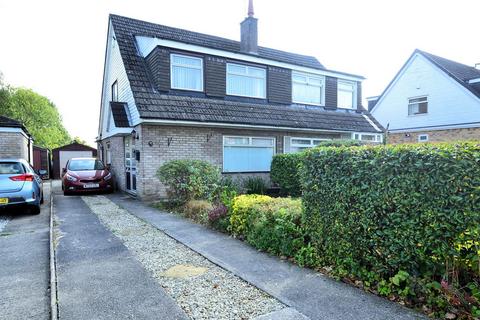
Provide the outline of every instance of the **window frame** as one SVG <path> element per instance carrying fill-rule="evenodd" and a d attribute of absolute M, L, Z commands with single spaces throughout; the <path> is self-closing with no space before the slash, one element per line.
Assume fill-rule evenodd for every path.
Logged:
<path fill-rule="evenodd" d="M 272 159 L 276 154 L 276 137 L 272 136 L 249 136 L 227 135 L 223 135 L 222 140 L 222 173 L 230 174 L 241 173 L 267 173 L 272 170 L 264 171 L 259 170 L 243 171 L 225 171 L 225 146 L 232 147 L 248 147 L 265 148 L 268 146 L 255 146 L 251 143 L 253 139 L 268 139 L 272 140 L 272 146 L 267 148 L 273 148 L 273 152 Z M 247 145 L 230 145 L 226 144 L 226 138 L 241 138 L 243 139 L 248 138 L 249 144 Z"/>
<path fill-rule="evenodd" d="M 417 138 L 417 141 L 420 142 L 428 142 L 429 140 L 429 135 L 427 134 L 419 134 Z M 425 140 L 421 140 L 421 137 L 425 137 L 427 139 Z"/>
<path fill-rule="evenodd" d="M 383 135 L 379 133 L 377 133 L 353 132 L 350 139 L 362 142 L 375 143 L 382 143 L 383 141 Z M 371 136 L 371 135 L 375 136 L 375 139 L 373 140 L 364 140 L 363 141 L 362 136 L 366 135 Z M 355 137 L 358 136 L 358 138 Z"/>
<path fill-rule="evenodd" d="M 326 77 L 323 75 L 318 75 L 309 73 L 294 71 L 292 71 L 291 79 L 292 85 L 292 102 L 300 104 L 309 105 L 324 106 L 325 104 L 325 95 Z M 319 103 L 314 103 L 296 100 L 294 98 L 294 83 L 299 83 L 295 81 L 294 80 L 294 76 L 302 76 L 307 78 L 306 85 L 309 86 L 310 84 L 308 83 L 310 78 L 314 79 L 315 78 L 320 80 L 321 81 L 321 85 L 319 86 L 320 90 L 320 94 L 321 94 Z M 316 85 L 312 85 L 310 86 L 314 86 Z"/>
<path fill-rule="evenodd" d="M 428 115 L 429 103 L 428 99 L 428 95 L 424 95 L 420 96 L 412 97 L 407 98 L 407 115 L 410 117 L 421 116 Z M 426 101 L 426 112 L 420 113 L 410 113 L 410 107 L 413 105 L 420 105 L 420 103 L 425 103 Z M 424 101 L 418 102 L 411 102 L 411 100 L 417 100 L 420 99 L 424 99 Z"/>
<path fill-rule="evenodd" d="M 204 86 L 205 88 L 204 79 L 204 59 L 201 57 L 191 55 L 176 53 L 170 53 L 170 88 L 174 90 L 194 91 L 197 92 L 204 92 Z M 176 66 L 193 69 L 200 70 L 200 75 L 201 79 L 200 83 L 201 85 L 200 89 L 193 89 L 189 88 L 175 87 L 174 84 L 173 70 L 174 66 Z M 199 67 L 192 66 L 188 65 L 184 65 L 176 63 L 174 63 L 172 58 L 175 56 L 187 58 L 191 59 L 198 60 L 201 62 Z"/>
<path fill-rule="evenodd" d="M 226 89 L 225 91 L 227 96 L 234 96 L 251 98 L 260 99 L 267 99 L 267 80 L 268 76 L 267 73 L 267 69 L 264 67 L 259 66 L 255 66 L 244 64 L 232 62 L 227 62 L 226 65 L 226 80 L 225 78 L 226 84 Z M 229 74 L 246 77 L 249 77 L 259 79 L 263 79 L 263 88 L 264 96 L 255 96 L 238 94 L 234 94 L 229 92 Z M 233 72 L 229 72 L 229 65 L 232 65 L 246 68 L 248 74 L 248 69 L 255 69 L 262 70 L 264 73 L 264 77 L 253 76 L 246 74 L 241 74 Z"/>
<path fill-rule="evenodd" d="M 337 79 L 337 107 L 340 108 L 345 109 L 354 110 L 358 108 L 358 103 L 357 99 L 358 95 L 358 83 L 355 81 L 341 79 Z M 341 83 L 349 85 L 353 84 L 352 99 L 352 107 L 340 107 L 338 103 L 338 101 L 339 91 L 343 91 L 346 92 L 346 90 L 341 90 L 339 84 L 341 84 Z"/>
<path fill-rule="evenodd" d="M 112 83 L 111 88 L 111 102 L 119 102 L 118 84 L 118 80 L 116 80 Z"/>
<path fill-rule="evenodd" d="M 285 150 L 284 151 L 284 153 L 290 153 L 299 152 L 301 151 L 292 151 L 292 148 L 298 148 L 307 147 L 307 149 L 309 149 L 318 146 L 313 143 L 315 141 L 313 140 L 322 141 L 330 141 L 333 139 L 325 138 L 305 137 L 299 137 L 289 136 L 291 137 L 287 137 L 290 139 L 289 144 L 289 148 L 288 152 L 285 152 Z M 308 140 L 311 142 L 307 145 L 308 144 L 297 144 L 293 143 L 293 139 L 300 140 Z M 285 149 L 285 142 L 284 144 L 284 149 Z"/>

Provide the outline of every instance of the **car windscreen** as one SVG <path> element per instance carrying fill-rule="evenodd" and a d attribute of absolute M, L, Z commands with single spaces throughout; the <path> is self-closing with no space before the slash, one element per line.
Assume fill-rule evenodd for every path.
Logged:
<path fill-rule="evenodd" d="M 22 164 L 17 162 L 0 162 L 0 174 L 21 174 L 25 173 L 24 168 Z"/>
<path fill-rule="evenodd" d="M 70 161 L 68 166 L 68 170 L 75 171 L 100 170 L 104 170 L 104 166 L 102 162 L 98 160 L 90 159 L 84 159 L 86 160 L 81 159 L 83 160 L 72 160 Z"/>

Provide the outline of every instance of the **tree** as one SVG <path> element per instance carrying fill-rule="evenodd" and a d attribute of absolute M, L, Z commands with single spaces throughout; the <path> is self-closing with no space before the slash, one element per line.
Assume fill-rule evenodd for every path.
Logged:
<path fill-rule="evenodd" d="M 74 137 L 72 142 L 80 144 L 87 145 L 87 142 L 84 140 L 77 136 Z"/>
<path fill-rule="evenodd" d="M 71 138 L 69 134 L 63 125 L 61 117 L 55 105 L 45 97 L 40 95 L 29 89 L 21 88 L 13 88 L 9 87 L 4 84 L 0 84 L 0 114 L 18 121 L 22 123 L 32 135 L 37 145 L 51 149 L 61 146 L 70 142 Z"/>

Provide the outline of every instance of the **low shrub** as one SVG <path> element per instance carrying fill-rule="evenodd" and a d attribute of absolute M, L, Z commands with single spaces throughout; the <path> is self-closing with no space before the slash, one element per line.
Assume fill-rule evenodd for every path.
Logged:
<path fill-rule="evenodd" d="M 210 200 L 215 196 L 215 193 L 220 184 L 221 176 L 219 168 L 205 161 L 199 160 L 174 160 L 166 163 L 159 168 L 157 172 L 157 176 L 164 185 L 168 186 L 168 192 L 170 197 L 183 203 L 189 200 L 195 200 L 199 199 Z"/>
<path fill-rule="evenodd" d="M 209 225 L 213 227 L 213 228 L 222 232 L 226 232 L 228 231 L 229 221 L 228 208 L 222 203 L 212 209 L 208 214 L 208 219 Z"/>
<path fill-rule="evenodd" d="M 257 194 L 264 195 L 268 188 L 267 182 L 261 177 L 257 176 L 255 177 L 249 177 L 244 180 L 244 184 L 243 185 L 246 193 L 249 194 Z"/>
<path fill-rule="evenodd" d="M 318 147 L 346 147 L 361 146 L 366 144 L 358 140 L 348 139 L 339 139 L 337 140 L 328 140 L 320 142 L 317 146 Z"/>
<path fill-rule="evenodd" d="M 480 302 L 470 287 L 478 288 L 480 276 L 480 143 L 460 143 L 456 144 L 428 144 L 414 145 L 317 148 L 305 152 L 301 176 L 303 190 L 304 218 L 312 244 L 318 253 L 320 266 L 332 268 L 332 273 L 340 277 L 352 277 L 362 280 L 365 285 L 374 287 L 383 295 L 395 294 L 410 304 L 421 306 L 425 304 L 434 309 L 447 311 L 453 308 L 472 313 L 479 308 Z"/>
<path fill-rule="evenodd" d="M 305 239 L 301 220 L 302 214 L 302 207 L 300 199 L 282 198 L 273 198 L 261 195 L 241 195 L 234 199 L 233 207 L 230 219 L 230 230 L 235 235 L 244 237 L 246 241 L 256 248 L 277 255 L 293 258 L 305 245 Z"/>
<path fill-rule="evenodd" d="M 197 222 L 201 224 L 207 224 L 209 221 L 209 214 L 213 209 L 213 205 L 209 202 L 205 200 L 190 200 L 186 202 L 182 209 L 184 216 Z"/>

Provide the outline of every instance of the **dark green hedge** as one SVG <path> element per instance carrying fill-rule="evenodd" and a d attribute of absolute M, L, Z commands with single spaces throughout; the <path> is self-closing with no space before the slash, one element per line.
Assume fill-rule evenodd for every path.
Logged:
<path fill-rule="evenodd" d="M 302 170 L 304 216 L 313 244 L 317 250 L 322 266 L 332 266 L 337 273 L 375 281 L 386 280 L 395 284 L 400 280 L 389 278 L 398 275 L 402 279 L 405 271 L 410 276 L 439 281 L 445 279 L 449 282 L 459 281 L 461 286 L 479 278 L 480 222 L 480 143 L 464 143 L 459 144 L 380 146 L 325 148 L 313 149 L 305 152 Z"/>
<path fill-rule="evenodd" d="M 279 186 L 283 195 L 290 195 L 296 197 L 301 195 L 301 186 L 299 172 L 299 168 L 303 155 L 302 151 L 297 153 L 281 154 L 275 155 L 272 160 L 270 176 L 271 176 L 271 181 Z"/>
<path fill-rule="evenodd" d="M 281 154 L 275 155 L 272 161 L 271 168 L 271 181 L 279 186 L 283 195 L 287 195 L 295 197 L 300 196 L 302 192 L 301 187 L 299 171 L 304 152 L 296 152 L 298 153 Z M 322 142 L 318 147 L 329 147 L 352 146 L 359 146 L 363 144 L 355 140 L 331 140 Z"/>

